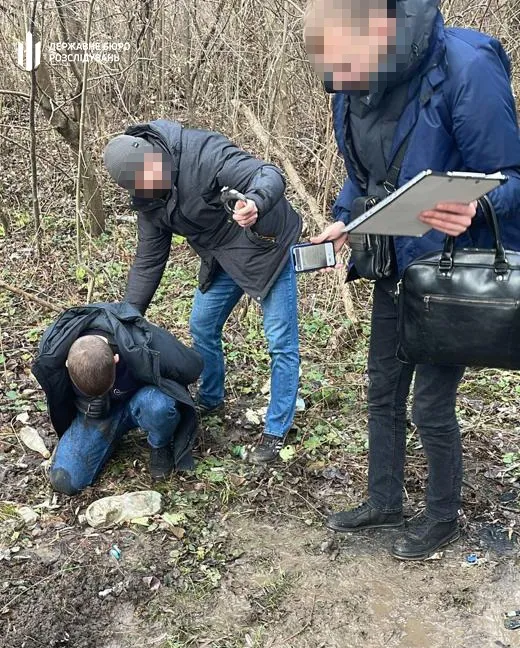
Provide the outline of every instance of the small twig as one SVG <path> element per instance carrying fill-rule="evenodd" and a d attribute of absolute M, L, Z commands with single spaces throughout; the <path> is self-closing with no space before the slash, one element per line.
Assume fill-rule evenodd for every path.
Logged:
<path fill-rule="evenodd" d="M 31 179 L 32 208 L 34 221 L 37 258 L 40 259 L 42 254 L 41 245 L 41 212 L 39 194 L 37 162 L 36 131 L 36 116 L 37 82 L 35 60 L 35 39 L 36 31 L 35 26 L 37 6 L 37 2 L 34 2 L 30 19 L 31 49 L 31 62 L 32 60 L 30 75 L 31 80 L 29 106 L 30 159 Z"/>
<path fill-rule="evenodd" d="M 40 159 L 44 161 L 46 165 L 50 165 L 54 167 L 68 179 L 74 181 L 74 179 L 69 172 L 62 167 L 57 164 L 52 160 L 36 152 L 36 156 Z M 6 141 L 16 146 L 21 150 L 27 153 L 30 153 L 30 149 L 20 142 L 12 139 L 0 132 L 0 137 Z M 137 217 L 134 218 L 137 220 Z"/>
<path fill-rule="evenodd" d="M 0 280 L 0 287 L 13 293 L 21 296 L 29 300 L 34 302 L 47 309 L 56 312 L 62 312 L 66 308 L 59 304 L 53 304 L 41 298 L 31 294 L 19 288 L 6 283 Z"/>
<path fill-rule="evenodd" d="M 84 185 L 83 173 L 87 174 L 87 166 L 85 162 L 84 151 L 84 138 L 85 116 L 87 104 L 88 64 L 89 60 L 87 56 L 84 59 L 83 66 L 81 100 L 81 105 L 79 121 L 78 150 L 78 163 L 76 193 L 75 207 L 76 213 L 76 248 L 77 260 L 81 264 L 83 260 L 81 237 L 81 229 L 82 225 L 81 218 L 81 190 Z M 88 44 L 90 38 L 93 9 L 95 0 L 90 0 L 87 21 L 85 40 Z"/>
<path fill-rule="evenodd" d="M 520 468 L 520 462 L 517 462 L 501 470 L 502 474 L 505 474 L 512 471 L 517 469 Z"/>
<path fill-rule="evenodd" d="M 303 183 L 287 153 L 279 143 L 274 144 L 270 136 L 249 107 L 237 100 L 233 100 L 232 103 L 236 109 L 240 110 L 245 117 L 256 137 L 264 147 L 270 147 L 273 155 L 281 160 L 288 178 L 296 192 L 307 205 L 310 213 L 314 221 L 319 228 L 323 228 L 328 224 L 326 220 L 323 216 L 316 200 L 308 191 Z"/>
<path fill-rule="evenodd" d="M 306 503 L 308 507 L 312 508 L 319 515 L 323 518 L 328 517 L 325 515 L 315 506 L 307 499 L 296 490 L 290 489 L 288 487 L 281 485 L 281 489 L 284 490 L 291 495 L 296 495 Z"/>
<path fill-rule="evenodd" d="M 89 275 L 88 286 L 88 290 L 87 295 L 86 304 L 90 304 L 92 299 L 93 292 L 95 287 L 96 275 L 97 274 L 93 273 Z"/>
<path fill-rule="evenodd" d="M 0 353 L 4 358 L 3 366 L 4 372 L 5 383 L 7 386 L 8 382 L 7 363 L 7 359 L 4 350 L 2 332 L 2 328 L 0 325 Z"/>
<path fill-rule="evenodd" d="M 28 101 L 30 98 L 30 96 L 24 93 L 18 91 L 14 91 L 5 89 L 0 89 L 0 95 L 10 95 L 19 97 L 24 99 Z"/>
<path fill-rule="evenodd" d="M 465 486 L 469 488 L 475 492 L 478 492 L 478 488 L 470 483 L 469 481 L 463 480 L 462 482 L 463 486 Z"/>

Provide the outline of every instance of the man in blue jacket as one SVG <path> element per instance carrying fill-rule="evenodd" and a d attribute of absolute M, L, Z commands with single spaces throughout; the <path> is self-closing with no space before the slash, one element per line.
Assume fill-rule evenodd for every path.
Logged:
<path fill-rule="evenodd" d="M 333 209 L 336 222 L 313 241 L 333 240 L 338 251 L 348 240 L 342 229 L 349 220 L 354 199 L 364 196 L 385 197 L 384 185 L 399 148 L 408 143 L 396 186 L 400 186 L 425 169 L 444 171 L 504 172 L 510 181 L 488 195 L 498 216 L 506 247 L 520 250 L 520 138 L 511 86 L 509 61 L 498 40 L 468 29 L 446 28 L 436 0 L 315 0 L 309 8 L 306 21 L 306 40 L 311 59 L 332 93 L 335 134 L 349 174 Z M 455 412 L 456 395 L 464 369 L 456 367 L 401 364 L 395 357 L 397 316 L 394 296 L 399 277 L 410 262 L 428 252 L 441 249 L 446 234 L 455 235 L 459 246 L 492 247 L 492 238 L 479 204 L 443 204 L 441 195 L 437 206 L 417 217 L 434 228 L 422 238 L 393 237 L 393 276 L 375 282 L 368 367 L 369 451 L 368 500 L 353 510 L 330 515 L 326 525 L 337 532 L 380 527 L 397 527 L 403 525 L 402 500 L 406 437 L 406 406 L 412 380 L 415 374 L 413 416 L 420 433 L 428 464 L 427 508 L 393 545 L 392 554 L 399 559 L 422 559 L 459 537 L 458 517 L 461 506 L 462 456 L 460 433 Z M 349 279 L 356 278 L 356 268 L 350 267 Z"/>

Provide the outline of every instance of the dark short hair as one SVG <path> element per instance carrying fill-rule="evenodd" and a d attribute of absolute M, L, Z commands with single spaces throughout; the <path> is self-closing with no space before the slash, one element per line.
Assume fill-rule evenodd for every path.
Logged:
<path fill-rule="evenodd" d="M 87 335 L 77 339 L 70 348 L 67 360 L 67 366 L 71 380 L 81 392 L 89 396 L 100 396 L 104 394 L 113 386 L 115 378 L 115 369 L 114 354 L 110 346 L 102 339 L 94 335 Z"/>

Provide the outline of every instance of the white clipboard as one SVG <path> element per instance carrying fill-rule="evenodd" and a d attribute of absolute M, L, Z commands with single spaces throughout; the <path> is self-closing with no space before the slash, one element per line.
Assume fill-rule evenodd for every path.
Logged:
<path fill-rule="evenodd" d="M 427 170 L 420 173 L 407 183 L 347 225 L 344 231 L 349 233 L 406 236 L 420 237 L 432 229 L 424 223 L 417 218 L 421 212 L 431 210 L 439 203 L 472 203 L 508 180 L 507 176 L 500 173 L 490 174 L 458 172 L 439 173 Z"/>

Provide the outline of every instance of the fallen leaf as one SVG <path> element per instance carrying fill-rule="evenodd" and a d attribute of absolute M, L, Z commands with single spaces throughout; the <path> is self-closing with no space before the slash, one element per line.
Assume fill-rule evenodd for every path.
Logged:
<path fill-rule="evenodd" d="M 250 409 L 246 410 L 245 415 L 246 419 L 251 423 L 256 425 L 260 425 L 261 424 L 261 420 L 257 412 L 253 410 Z"/>
<path fill-rule="evenodd" d="M 144 526 L 149 526 L 150 522 L 148 517 L 138 517 L 130 520 L 130 523 L 139 525 Z"/>
<path fill-rule="evenodd" d="M 175 537 L 179 540 L 180 540 L 184 537 L 186 533 L 185 529 L 181 527 L 173 526 L 172 528 L 171 526 L 171 531 Z"/>
<path fill-rule="evenodd" d="M 279 455 L 281 459 L 285 462 L 287 462 L 291 460 L 296 454 L 296 451 L 293 445 L 288 445 L 286 446 L 280 450 Z"/>
<path fill-rule="evenodd" d="M 165 522 L 174 527 L 179 525 L 186 520 L 185 514 L 181 512 L 182 513 L 175 513 L 165 512 L 161 517 Z"/>
<path fill-rule="evenodd" d="M 245 477 L 232 473 L 230 473 L 228 478 L 231 483 L 236 487 L 243 485 L 246 481 Z"/>
<path fill-rule="evenodd" d="M 153 576 L 148 576 L 150 577 L 143 577 L 142 582 L 152 591 L 157 591 L 160 587 L 161 584 L 160 581 L 157 577 Z"/>
<path fill-rule="evenodd" d="M 38 521 L 39 517 L 38 513 L 31 508 L 27 506 L 23 506 L 17 509 L 18 515 L 22 518 L 27 525 L 33 525 Z"/>

